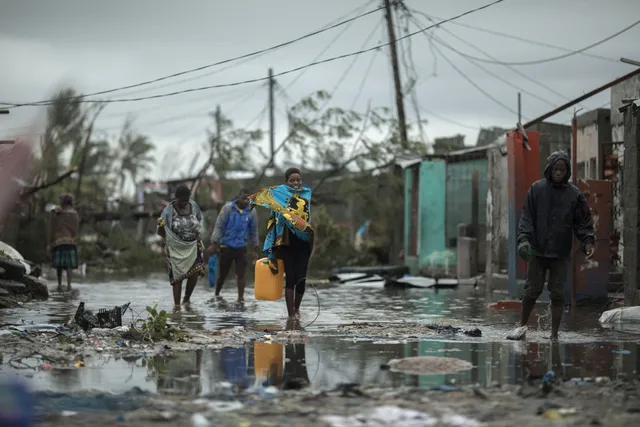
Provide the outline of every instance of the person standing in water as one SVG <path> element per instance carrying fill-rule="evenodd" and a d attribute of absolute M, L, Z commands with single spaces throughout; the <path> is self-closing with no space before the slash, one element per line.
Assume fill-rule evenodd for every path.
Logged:
<path fill-rule="evenodd" d="M 517 233 L 518 255 L 528 263 L 526 280 L 522 298 L 521 326 L 508 335 L 508 339 L 518 340 L 525 338 L 527 322 L 538 298 L 542 293 L 547 272 L 549 272 L 548 288 L 551 301 L 552 324 L 551 339 L 557 340 L 564 307 L 564 288 L 567 276 L 574 234 L 581 244 L 581 249 L 589 259 L 594 254 L 594 231 L 592 217 L 585 197 L 577 187 L 569 182 L 571 175 L 571 167 L 568 154 L 557 150 L 548 157 L 543 179 L 537 181 L 528 190 L 522 211 Z"/>
<path fill-rule="evenodd" d="M 310 206 L 312 192 L 310 188 L 303 186 L 301 170 L 297 168 L 289 168 L 285 174 L 285 184 L 264 189 L 249 198 L 252 204 L 268 208 L 271 212 L 269 218 L 263 251 L 269 259 L 269 267 L 274 275 L 278 272 L 277 258 L 282 259 L 284 265 L 286 285 L 285 296 L 288 315 L 290 319 L 299 319 L 301 303 L 305 292 L 308 265 L 313 253 L 314 231 L 310 224 Z"/>
<path fill-rule="evenodd" d="M 80 220 L 79 216 L 73 205 L 73 196 L 70 194 L 64 194 L 60 196 L 60 204 L 52 213 L 49 230 L 49 247 L 51 252 L 52 266 L 57 270 L 58 288 L 62 288 L 62 273 L 66 270 L 67 282 L 67 290 L 71 290 L 72 276 L 72 270 L 78 268 L 77 240 L 79 232 Z"/>
<path fill-rule="evenodd" d="M 198 277 L 204 275 L 204 260 L 203 256 L 204 250 L 201 237 L 203 216 L 199 206 L 191 198 L 191 190 L 185 185 L 181 185 L 176 189 L 175 198 L 163 211 L 158 221 L 157 234 L 165 239 L 165 253 L 167 257 L 169 280 L 173 290 L 174 310 L 179 310 L 182 291 L 182 281 L 187 280 L 186 289 L 182 303 L 188 306 L 192 294 L 197 283 Z"/>
<path fill-rule="evenodd" d="M 259 243 L 257 230 L 258 222 L 257 213 L 251 209 L 248 198 L 250 194 L 247 190 L 242 189 L 236 199 L 224 205 L 217 218 L 211 238 L 210 254 L 219 254 L 219 269 L 214 296 L 219 296 L 227 276 L 234 261 L 237 279 L 238 303 L 244 302 L 245 275 L 247 264 L 247 241 L 251 241 L 253 248 L 253 261 L 257 261 L 257 250 Z"/>

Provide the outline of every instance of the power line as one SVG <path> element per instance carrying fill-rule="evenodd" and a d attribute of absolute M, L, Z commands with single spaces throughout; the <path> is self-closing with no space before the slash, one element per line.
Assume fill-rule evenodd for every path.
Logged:
<path fill-rule="evenodd" d="M 356 21 L 351 21 L 334 37 L 312 61 L 314 62 L 320 59 L 342 36 L 352 25 Z M 296 76 L 292 81 L 288 83 L 285 89 L 289 89 L 305 74 L 308 68 L 301 73 Z M 374 0 L 358 8 L 354 13 L 358 13 L 376 0 Z"/>
<path fill-rule="evenodd" d="M 313 123 L 318 120 L 333 98 L 335 94 L 344 81 L 351 70 L 359 58 L 359 56 L 355 54 L 353 59 L 342 74 L 330 92 L 330 96 L 326 100 L 320 108 L 318 108 L 316 116 L 312 122 Z M 287 135 L 274 151 L 274 155 L 278 153 L 286 144 L 293 135 L 293 131 L 290 131 Z M 373 37 L 380 26 L 381 26 L 382 20 L 380 20 L 373 30 L 368 35 L 362 45 L 363 47 L 366 46 Z M 266 174 L 267 167 L 263 168 L 261 173 L 256 180 L 254 186 L 257 187 Z"/>
<path fill-rule="evenodd" d="M 130 89 L 155 83 L 183 75 L 192 73 L 224 64 L 247 58 L 271 51 L 276 50 L 330 30 L 349 23 L 382 10 L 385 7 L 380 7 L 334 24 L 306 34 L 291 40 L 263 49 L 246 54 L 224 60 L 198 67 L 138 83 L 106 90 L 91 93 L 87 94 L 79 95 L 78 98 L 83 98 L 110 93 L 123 90 Z M 47 103 L 51 101 L 40 101 L 31 104 Z M 1 104 L 14 105 L 10 103 L 0 103 Z"/>
<path fill-rule="evenodd" d="M 375 52 L 371 57 L 366 69 L 364 77 L 361 81 L 359 86 L 355 97 L 350 106 L 350 110 L 354 109 L 357 102 L 362 94 L 364 86 L 367 81 L 376 59 L 378 56 L 378 52 Z"/>
<path fill-rule="evenodd" d="M 150 96 L 144 97 L 104 100 L 92 100 L 80 99 L 76 102 L 99 102 L 110 103 L 131 102 L 168 97 L 193 92 L 218 88 L 236 86 L 268 80 L 268 76 L 259 78 L 251 79 L 230 83 L 206 86 Z M 289 74 L 314 66 L 327 63 L 377 50 L 392 44 L 392 42 L 387 42 L 369 48 L 317 61 L 275 74 L 273 77 L 277 77 Z M 494 0 L 493 2 L 465 12 L 409 34 L 396 39 L 395 42 L 417 35 L 444 23 L 452 21 L 485 9 L 502 2 L 506 0 Z M 0 102 L 0 104 L 9 105 L 13 107 L 30 106 L 38 106 L 47 105 L 55 101 L 53 100 L 26 103 L 14 103 Z M 99 94 L 123 89 L 121 87 L 113 90 L 100 92 Z M 371 13 L 381 9 L 379 8 L 368 13 Z M 90 94 L 84 97 L 96 94 Z M 221 62 L 229 62 L 230 60 Z"/>
<path fill-rule="evenodd" d="M 207 73 L 177 81 L 174 81 L 164 85 L 147 88 L 129 93 L 129 95 L 133 94 L 146 92 L 176 85 L 177 84 L 186 83 L 190 82 L 221 73 L 228 70 L 251 61 L 253 61 L 270 52 L 268 51 L 264 51 L 253 56 L 242 59 L 227 66 Z M 361 13 L 363 9 L 372 4 L 375 0 L 373 0 L 355 9 L 323 26 L 322 29 L 327 29 L 334 24 L 344 20 L 349 16 L 355 13 Z M 343 34 L 355 21 L 350 21 L 339 34 Z"/>
<path fill-rule="evenodd" d="M 550 48 L 567 52 L 573 52 L 573 50 L 571 49 L 551 44 L 522 37 L 494 30 L 476 26 L 460 22 L 451 22 L 452 25 L 463 27 L 490 34 L 511 39 L 520 41 L 534 45 Z M 577 54 L 620 64 L 619 58 L 613 58 L 587 52 L 580 52 Z M 432 18 L 437 19 L 442 19 L 437 16 L 431 15 Z M 415 12 L 421 13 L 415 9 L 411 9 Z"/>
<path fill-rule="evenodd" d="M 482 129 L 481 127 L 468 125 L 454 120 L 438 115 L 435 113 L 422 107 L 419 108 L 423 111 L 423 112 L 440 120 L 446 122 L 465 128 L 478 131 Z"/>
<path fill-rule="evenodd" d="M 458 54 L 475 66 L 507 85 L 540 101 L 552 106 L 556 106 L 556 104 L 536 94 L 518 86 L 519 85 L 514 84 L 495 73 L 489 70 L 475 61 L 469 58 L 467 58 L 463 55 L 456 49 L 447 44 L 436 36 L 433 35 L 430 37 L 440 44 Z"/>
<path fill-rule="evenodd" d="M 482 62 L 503 65 L 520 66 L 542 64 L 552 62 L 570 57 L 576 55 L 605 43 L 619 36 L 640 24 L 640 19 L 630 25 L 615 33 L 607 37 L 589 45 L 579 49 L 571 51 L 565 54 L 547 58 L 527 61 L 518 61 L 510 62 L 494 60 L 490 60 L 483 58 L 467 54 L 462 54 L 467 58 Z"/>
<path fill-rule="evenodd" d="M 480 92 L 495 103 L 500 106 L 516 115 L 519 113 L 512 108 L 502 102 L 493 96 L 477 84 L 468 76 L 462 71 L 445 55 L 442 52 L 438 47 L 434 46 L 434 48 L 447 63 L 466 80 Z M 524 118 L 528 120 L 528 118 L 523 115 Z"/>
<path fill-rule="evenodd" d="M 569 98 L 545 84 L 534 79 L 510 65 L 506 65 L 504 66 L 520 76 L 533 83 L 566 100 L 570 99 Z M 454 33 L 443 26 L 441 29 L 460 41 L 481 53 L 490 59 L 497 60 L 496 58 L 474 44 L 458 36 Z M 532 93 L 514 86 L 510 83 L 500 79 L 507 84 L 518 89 L 527 94 L 541 101 L 555 106 L 555 104 Z M 464 57 L 463 53 L 443 41 L 434 35 L 434 39 L 438 41 L 440 44 Z M 497 78 L 500 78 L 469 58 L 465 58 L 481 69 Z M 431 22 L 435 22 L 434 18 L 422 12 L 412 9 L 411 11 L 427 18 Z"/>

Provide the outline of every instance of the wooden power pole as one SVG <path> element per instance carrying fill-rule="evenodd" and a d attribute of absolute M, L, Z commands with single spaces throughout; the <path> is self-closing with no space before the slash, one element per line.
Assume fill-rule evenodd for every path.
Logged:
<path fill-rule="evenodd" d="M 273 77 L 273 69 L 269 68 L 268 74 L 269 78 L 268 82 L 269 88 L 269 132 L 270 152 L 270 156 L 269 167 L 275 167 L 275 112 L 274 97 L 275 81 Z"/>
<path fill-rule="evenodd" d="M 396 105 L 400 130 L 401 144 L 404 149 L 408 148 L 408 141 L 404 103 L 398 60 L 395 31 L 393 21 L 393 14 L 390 0 L 384 0 L 386 13 L 385 14 L 387 24 L 388 36 L 390 45 L 390 53 L 394 80 Z"/>
<path fill-rule="evenodd" d="M 393 73 L 395 92 L 395 96 L 398 119 L 398 123 L 400 132 L 401 146 L 403 150 L 408 149 L 408 139 L 404 106 L 404 100 L 399 67 L 395 33 L 393 21 L 393 13 L 390 0 L 384 0 L 385 10 L 385 16 L 387 24 L 391 62 Z M 397 219 L 393 221 L 390 254 L 390 259 L 392 263 L 398 262 L 405 263 L 401 256 L 404 239 L 404 213 L 402 207 L 397 207 Z M 403 179 L 403 169 L 398 165 L 394 165 L 394 181 L 400 183 Z M 404 206 L 403 202 L 400 206 Z"/>

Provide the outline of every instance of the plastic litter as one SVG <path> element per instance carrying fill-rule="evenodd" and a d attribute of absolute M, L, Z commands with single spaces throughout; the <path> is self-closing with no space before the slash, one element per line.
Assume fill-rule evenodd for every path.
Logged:
<path fill-rule="evenodd" d="M 612 353 L 619 354 L 627 355 L 632 353 L 631 352 L 630 350 L 619 350 L 616 349 L 612 350 Z"/>
<path fill-rule="evenodd" d="M 122 306 L 117 306 L 110 310 L 104 309 L 99 309 L 98 313 L 96 314 L 89 310 L 85 310 L 85 302 L 80 302 L 74 318 L 75 322 L 85 331 L 95 328 L 106 328 L 111 329 L 122 326 L 122 317 L 129 307 L 130 303 L 125 304 Z"/>
<path fill-rule="evenodd" d="M 506 337 L 508 340 L 512 340 L 517 341 L 523 340 L 526 338 L 527 326 L 522 326 L 516 328 L 509 333 Z"/>
<path fill-rule="evenodd" d="M 209 422 L 204 415 L 200 414 L 193 414 L 191 419 L 193 427 L 209 427 L 210 423 Z"/>
<path fill-rule="evenodd" d="M 626 307 L 618 308 L 610 310 L 604 312 L 599 319 L 599 322 L 603 324 L 614 323 L 640 323 L 640 306 L 634 306 L 632 307 Z"/>
<path fill-rule="evenodd" d="M 333 415 L 325 416 L 321 418 L 332 427 L 348 427 L 357 426 L 368 427 L 391 426 L 416 427 L 433 426 L 438 425 L 438 419 L 426 413 L 414 410 L 400 408 L 395 406 L 382 406 L 368 412 L 348 417 Z"/>
<path fill-rule="evenodd" d="M 442 424 L 449 426 L 456 427 L 480 427 L 482 424 L 478 421 L 467 417 L 462 415 L 452 414 L 450 415 L 446 415 L 441 419 Z"/>

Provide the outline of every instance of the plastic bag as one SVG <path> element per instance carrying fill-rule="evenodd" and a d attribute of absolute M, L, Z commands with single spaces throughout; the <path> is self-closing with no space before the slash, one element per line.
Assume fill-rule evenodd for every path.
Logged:
<path fill-rule="evenodd" d="M 218 263 L 218 258 L 217 254 L 212 254 L 209 259 L 208 264 L 208 272 L 209 284 L 210 288 L 216 287 L 215 286 L 216 281 L 217 279 Z"/>
<path fill-rule="evenodd" d="M 633 306 L 635 307 L 626 307 L 618 308 L 606 311 L 602 314 L 599 320 L 601 324 L 614 323 L 636 323 L 640 322 L 640 307 Z"/>

